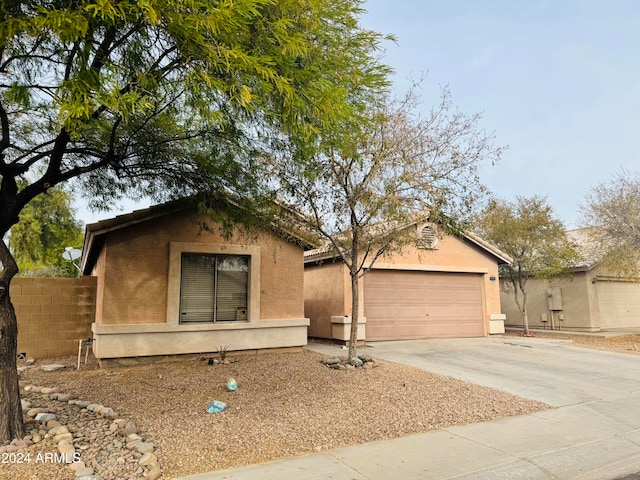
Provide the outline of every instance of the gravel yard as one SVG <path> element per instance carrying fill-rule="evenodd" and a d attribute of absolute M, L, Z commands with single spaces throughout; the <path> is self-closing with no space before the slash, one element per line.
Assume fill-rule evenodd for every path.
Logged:
<path fill-rule="evenodd" d="M 436 429 L 451 425 L 478 422 L 550 408 L 544 404 L 519 398 L 505 393 L 389 362 L 381 362 L 379 367 L 366 370 L 331 370 L 320 362 L 325 356 L 307 351 L 298 353 L 239 355 L 234 363 L 215 365 L 196 359 L 117 368 L 101 369 L 93 359 L 78 372 L 75 368 L 76 358 L 70 357 L 43 360 L 21 374 L 21 379 L 34 385 L 55 386 L 78 397 L 113 408 L 122 418 L 135 422 L 145 441 L 154 442 L 165 478 L 228 468 Z M 60 463 L 34 462 L 56 448 L 45 440 L 28 448 L 32 462 L 20 464 L 0 463 L 0 479 L 74 479 L 74 473 Z M 640 335 L 606 337 L 548 332 L 536 332 L 536 337 L 561 339 L 576 346 L 640 355 Z M 227 409 L 220 413 L 207 414 L 206 408 L 214 399 L 227 403 Z M 43 372 L 37 367 L 48 363 L 63 363 L 69 368 L 56 372 Z M 239 386 L 233 393 L 224 388 L 229 377 L 235 378 Z M 74 407 L 62 415 L 72 425 L 78 408 Z M 520 335 L 514 331 L 506 335 Z"/>
<path fill-rule="evenodd" d="M 544 404 L 394 363 L 382 362 L 379 367 L 367 370 L 331 370 L 321 363 L 323 356 L 309 351 L 299 353 L 240 355 L 236 363 L 212 366 L 198 359 L 100 370 L 94 361 L 79 372 L 75 370 L 75 357 L 66 357 L 37 362 L 36 366 L 24 372 L 21 378 L 35 385 L 56 386 L 81 398 L 113 408 L 121 417 L 135 422 L 145 441 L 153 442 L 163 470 L 163 479 L 261 462 L 436 429 L 451 425 L 478 422 L 550 408 Z M 40 472 L 53 479 L 74 478 L 74 473 L 59 465 L 0 465 L 0 479 L 44 478 Z M 37 368 L 42 363 L 63 363 L 70 368 L 57 372 L 44 372 Z M 206 408 L 214 399 L 227 403 L 227 409 L 220 413 L 207 413 Z M 231 393 L 224 388 L 229 377 L 237 379 L 238 389 Z M 30 449 L 44 449 L 39 443 Z"/>

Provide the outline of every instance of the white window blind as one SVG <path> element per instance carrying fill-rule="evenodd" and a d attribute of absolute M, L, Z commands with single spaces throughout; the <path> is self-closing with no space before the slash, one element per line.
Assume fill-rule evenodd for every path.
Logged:
<path fill-rule="evenodd" d="M 200 254 L 183 253 L 182 258 L 180 305 L 180 321 L 185 323 L 192 322 L 215 322 L 247 320 L 247 303 L 249 260 L 249 256 Z"/>

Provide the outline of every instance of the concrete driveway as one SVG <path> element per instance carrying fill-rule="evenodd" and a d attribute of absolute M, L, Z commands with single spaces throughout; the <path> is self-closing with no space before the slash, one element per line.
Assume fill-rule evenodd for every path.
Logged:
<path fill-rule="evenodd" d="M 492 337 L 494 338 L 426 340 L 395 342 L 375 342 L 367 353 L 381 358 L 411 365 L 439 374 L 502 390 L 519 396 L 544 402 L 557 407 L 573 405 L 618 397 L 632 396 L 640 392 L 640 356 L 619 354 L 581 348 L 570 347 L 570 341 L 515 337 Z"/>
<path fill-rule="evenodd" d="M 561 341 L 504 337 L 499 338 L 378 342 L 365 351 L 372 356 L 415 366 L 426 370 L 498 389 L 551 404 L 557 409 L 481 423 L 451 427 L 432 432 L 338 449 L 271 463 L 187 477 L 191 480 L 238 479 L 323 479 L 384 480 L 403 479 L 556 479 L 607 480 L 640 471 L 640 357 L 571 347 Z M 310 349 L 333 355 L 341 354 L 335 347 L 311 344 Z"/>

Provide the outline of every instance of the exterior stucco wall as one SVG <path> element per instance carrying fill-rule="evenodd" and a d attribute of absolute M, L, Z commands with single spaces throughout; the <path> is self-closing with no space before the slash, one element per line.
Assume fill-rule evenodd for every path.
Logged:
<path fill-rule="evenodd" d="M 96 322 L 104 324 L 166 323 L 169 260 L 170 242 L 178 242 L 220 245 L 246 245 L 259 247 L 261 252 L 260 277 L 260 320 L 284 318 L 300 318 L 304 316 L 302 249 L 267 233 L 249 234 L 236 230 L 230 238 L 226 238 L 214 227 L 212 232 L 202 230 L 193 215 L 173 214 L 109 233 L 105 244 L 105 266 L 100 278 L 104 291 L 102 301 L 103 313 Z"/>
<path fill-rule="evenodd" d="M 439 248 L 432 250 L 424 250 L 413 247 L 406 249 L 402 252 L 384 256 L 374 263 L 373 269 L 391 269 L 424 271 L 477 273 L 482 275 L 482 288 L 484 324 L 484 334 L 488 334 L 490 317 L 501 313 L 500 292 L 498 278 L 498 266 L 496 258 L 475 245 L 456 237 L 446 236 L 439 240 Z M 331 316 L 351 315 L 351 290 L 348 269 L 340 262 L 317 265 L 308 262 L 305 268 L 305 315 L 311 319 L 310 335 L 331 339 Z M 360 280 L 360 316 L 364 311 L 364 286 L 365 278 Z"/>
<path fill-rule="evenodd" d="M 545 328 L 545 324 L 541 320 L 542 314 L 547 316 L 546 328 L 551 329 L 553 320 L 555 329 L 563 329 L 581 331 L 599 331 L 600 327 L 597 315 L 593 316 L 593 296 L 591 280 L 591 275 L 584 272 L 577 272 L 569 279 L 556 280 L 551 286 L 546 280 L 528 279 L 526 286 L 528 297 L 527 303 L 529 328 Z M 507 317 L 505 323 L 509 326 L 523 327 L 522 316 L 517 308 L 512 291 L 506 292 L 502 291 L 502 308 Z M 549 308 L 548 295 L 559 288 L 562 296 L 562 310 L 553 312 L 553 318 Z M 560 320 L 561 314 L 565 320 Z"/>
<path fill-rule="evenodd" d="M 329 320 L 333 316 L 346 315 L 345 304 L 345 292 L 344 275 L 345 269 L 342 263 L 338 261 L 319 265 L 309 264 L 305 269 L 304 276 L 305 316 L 310 319 L 309 337 L 331 338 L 332 328 Z"/>
<path fill-rule="evenodd" d="M 92 328 L 96 340 L 94 351 L 97 358 L 109 358 L 210 352 L 222 345 L 229 345 L 230 350 L 285 348 L 306 345 L 308 320 L 304 316 L 304 272 L 302 248 L 264 231 L 249 233 L 238 227 L 227 237 L 213 223 L 202 229 L 204 218 L 191 214 L 179 212 L 117 229 L 104 234 L 105 242 L 93 271 L 98 278 L 99 313 Z M 180 324 L 176 306 L 179 302 L 179 251 L 198 251 L 218 253 L 228 251 L 236 254 L 244 250 L 251 255 L 248 322 L 192 324 Z"/>

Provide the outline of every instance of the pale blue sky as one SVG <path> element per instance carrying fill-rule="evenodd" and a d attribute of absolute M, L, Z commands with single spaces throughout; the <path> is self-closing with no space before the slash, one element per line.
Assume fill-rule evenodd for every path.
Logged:
<path fill-rule="evenodd" d="M 560 218 L 573 228 L 579 216 L 578 207 L 588 190 L 621 168 L 640 171 L 640 156 L 638 152 L 640 103 L 640 2 L 632 0 L 587 1 L 573 0 L 420 0 L 369 0 L 364 4 L 368 12 L 363 21 L 365 27 L 397 36 L 397 44 L 387 43 L 385 61 L 395 69 L 394 88 L 401 93 L 410 85 L 408 79 L 428 73 L 422 87 L 425 111 L 437 97 L 440 85 L 449 85 L 454 104 L 467 113 L 483 112 L 482 128 L 495 132 L 498 144 L 510 146 L 499 165 L 482 167 L 482 179 L 498 197 L 512 199 L 517 195 L 545 194 Z"/>
<path fill-rule="evenodd" d="M 425 112 L 437 99 L 441 86 L 447 85 L 452 92 L 454 104 L 465 113 L 483 112 L 482 128 L 496 133 L 497 144 L 510 146 L 499 165 L 482 167 L 482 180 L 499 197 L 511 199 L 518 195 L 545 194 L 559 216 L 572 228 L 577 223 L 579 204 L 588 190 L 621 168 L 640 171 L 640 157 L 638 153 L 640 102 L 640 2 L 634 0 L 369 0 L 364 5 L 368 12 L 362 22 L 365 27 L 396 35 L 398 44 L 386 43 L 385 62 L 395 69 L 394 88 L 400 94 L 409 86 L 409 79 L 428 73 L 422 87 Z M 94 215 L 81 208 L 78 212 L 85 223 L 112 216 L 109 212 Z M 119 211 L 130 211 L 135 205 L 127 203 Z"/>

